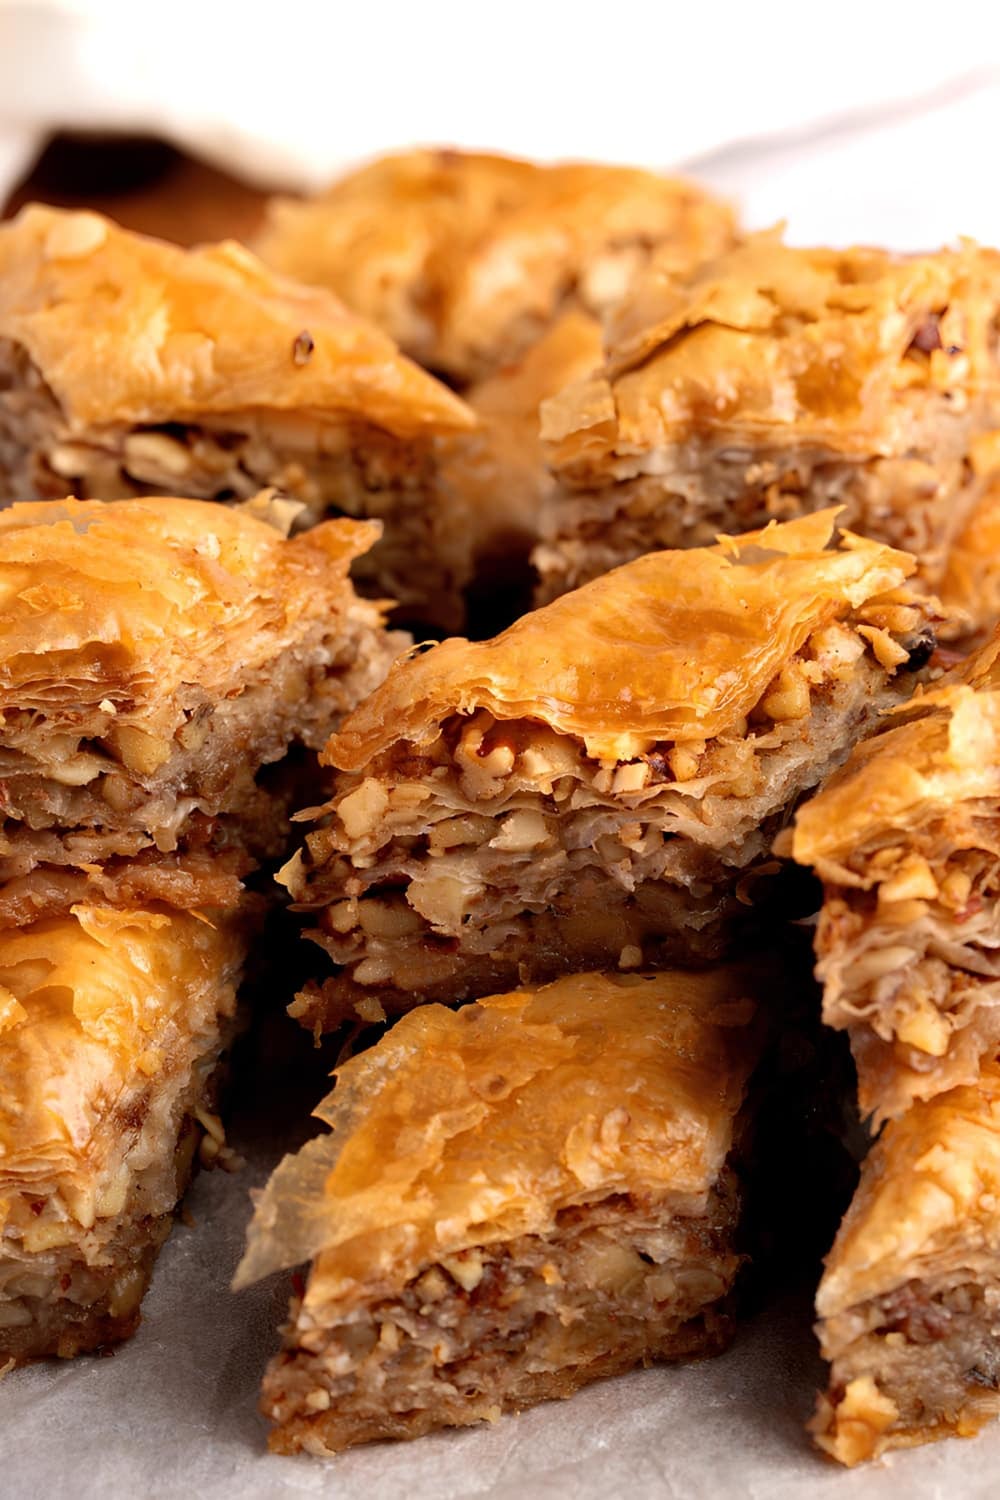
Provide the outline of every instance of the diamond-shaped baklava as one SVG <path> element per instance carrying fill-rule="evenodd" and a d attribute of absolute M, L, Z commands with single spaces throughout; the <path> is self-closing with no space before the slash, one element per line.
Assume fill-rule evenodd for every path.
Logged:
<path fill-rule="evenodd" d="M 264 1382 L 263 1409 L 275 1424 L 272 1448 L 323 1454 L 379 1438 L 412 1438 L 435 1428 L 488 1420 L 644 1362 L 716 1352 L 732 1332 L 731 1290 L 743 1257 L 738 1232 L 744 1188 L 738 1166 L 747 1085 L 763 1043 L 764 974 L 748 964 L 696 974 L 576 975 L 538 990 L 499 995 L 457 1010 L 426 1006 L 402 1019 L 377 1045 L 338 1068 L 336 1090 L 316 1112 L 333 1128 L 284 1161 L 259 1200 L 238 1284 L 309 1258 L 309 1276 Z"/>

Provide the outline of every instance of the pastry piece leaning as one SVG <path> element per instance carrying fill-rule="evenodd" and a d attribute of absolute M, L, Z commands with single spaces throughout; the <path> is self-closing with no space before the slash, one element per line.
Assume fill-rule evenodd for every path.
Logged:
<path fill-rule="evenodd" d="M 906 588 L 912 558 L 846 534 L 833 544 L 833 512 L 704 549 L 649 555 L 524 618 L 489 642 L 452 639 L 401 662 L 331 740 L 323 756 L 339 770 L 330 802 L 310 814 L 319 824 L 280 875 L 300 909 L 318 914 L 317 938 L 341 970 L 299 996 L 294 1010 L 308 1026 L 334 1026 L 356 1006 L 369 1017 L 426 999 L 454 1001 L 588 967 L 651 967 L 720 954 L 738 917 L 750 915 L 756 877 L 775 871 L 770 844 L 801 796 L 837 766 L 877 714 L 907 695 L 931 648 L 927 608 Z"/>
<path fill-rule="evenodd" d="M 699 545 L 719 531 L 734 532 L 838 503 L 845 506 L 844 525 L 914 553 L 931 588 L 939 583 L 950 542 L 1000 464 L 1000 363 L 993 331 L 1000 306 L 1000 255 L 969 243 L 939 253 L 905 257 L 870 249 L 833 250 L 785 247 L 775 233 L 763 233 L 685 274 L 655 264 L 634 283 L 606 332 L 607 358 L 602 372 L 567 389 L 544 406 L 542 428 L 560 491 L 552 503 L 536 559 L 544 600 L 651 548 Z"/>
<path fill-rule="evenodd" d="M 70 1356 L 127 1338 L 138 1324 L 140 1303 L 198 1149 L 202 1122 L 212 1133 L 204 1139 L 217 1147 L 218 1125 L 205 1113 L 213 1108 L 213 1076 L 233 1027 L 237 985 L 245 951 L 244 917 L 231 915 L 211 924 L 193 915 L 160 909 L 122 910 L 87 905 L 0 935 L 0 1365 L 50 1355 Z"/>
<path fill-rule="evenodd" d="M 890 1122 L 863 1165 L 861 1184 L 829 1257 L 817 1298 L 822 1353 L 832 1364 L 829 1387 L 812 1424 L 818 1445 L 843 1463 L 851 1465 L 893 1449 L 953 1436 L 970 1436 L 1000 1412 L 1000 1065 L 991 1059 L 976 1084 L 955 1088 L 931 1101 L 917 1103 L 902 1118 Z"/>
<path fill-rule="evenodd" d="M 693 183 L 627 167 L 588 163 L 546 165 L 494 155 L 423 149 L 382 158 L 351 174 L 311 201 L 275 199 L 256 247 L 264 260 L 301 281 L 329 287 L 351 306 L 387 330 L 403 349 L 423 364 L 462 381 L 479 378 L 520 357 L 559 314 L 572 308 L 599 317 L 618 300 L 655 245 L 682 266 L 716 253 L 730 243 L 734 230 L 732 210 Z"/>
<path fill-rule="evenodd" d="M 418 615 L 425 604 L 446 625 L 459 624 L 465 564 L 461 532 L 429 497 L 435 471 L 434 438 L 472 426 L 474 418 L 456 396 L 404 357 L 386 335 L 343 307 L 332 294 L 278 278 L 234 242 L 188 250 L 130 233 L 97 215 L 30 206 L 0 230 L 0 501 L 59 498 L 66 494 L 107 500 L 159 493 L 211 500 L 245 499 L 271 485 L 305 504 L 302 522 L 334 513 L 382 519 L 386 528 L 379 544 L 356 564 L 356 574 L 376 594 L 400 601 Z"/>
<path fill-rule="evenodd" d="M 278 525 L 295 508 L 264 497 L 232 509 L 166 497 L 104 504 L 71 500 L 14 506 L 0 513 L 0 927 L 87 899 L 140 904 L 153 898 L 189 908 L 228 905 L 239 896 L 238 878 L 259 858 L 284 854 L 291 787 L 268 769 L 296 746 L 319 748 L 339 719 L 379 682 L 406 638 L 385 632 L 381 608 L 356 596 L 347 570 L 378 536 L 378 524 L 333 520 L 288 540 Z"/>
<path fill-rule="evenodd" d="M 860 1109 L 880 1122 L 956 1084 L 975 1082 L 981 1061 L 1000 1052 L 1000 637 L 998 633 L 949 679 L 913 701 L 903 721 L 857 747 L 843 769 L 798 814 L 791 845 L 796 860 L 813 867 L 824 881 L 824 900 L 815 940 L 826 1022 L 848 1030 L 858 1068 Z"/>
<path fill-rule="evenodd" d="M 587 1382 L 657 1358 L 675 1359 L 718 1351 L 732 1331 L 729 1297 L 739 1266 L 741 1108 L 764 1035 L 756 1000 L 766 992 L 764 974 L 748 965 L 695 974 L 575 975 L 538 990 L 499 995 L 454 1011 L 430 1005 L 402 1019 L 375 1047 L 338 1068 L 336 1090 L 317 1112 L 333 1129 L 282 1163 L 258 1202 L 237 1284 L 310 1258 L 309 1276 L 263 1384 L 263 1409 L 275 1424 L 273 1448 L 324 1454 L 377 1438 L 410 1438 L 442 1426 L 468 1424 L 551 1397 L 566 1397 Z"/>

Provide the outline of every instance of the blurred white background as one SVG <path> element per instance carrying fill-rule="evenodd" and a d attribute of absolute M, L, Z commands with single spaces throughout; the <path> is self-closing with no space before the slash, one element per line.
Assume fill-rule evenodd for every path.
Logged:
<path fill-rule="evenodd" d="M 497 148 L 542 157 L 578 156 L 687 168 L 739 198 L 754 225 L 784 217 L 799 242 L 876 240 L 916 249 L 965 233 L 1000 243 L 1000 204 L 993 153 L 1000 134 L 1000 9 L 986 1 L 954 0 L 948 5 L 847 0 L 836 6 L 782 3 L 660 4 L 506 0 L 506 4 L 315 0 L 257 0 L 0 0 L 0 199 L 15 184 L 53 127 L 152 132 L 262 184 L 318 187 L 346 165 L 379 151 L 420 142 Z"/>

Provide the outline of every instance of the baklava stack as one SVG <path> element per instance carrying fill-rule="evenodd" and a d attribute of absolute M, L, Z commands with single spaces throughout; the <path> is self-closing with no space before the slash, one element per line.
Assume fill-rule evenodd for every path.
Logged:
<path fill-rule="evenodd" d="M 609 319 L 604 369 L 554 397 L 542 408 L 542 430 L 560 489 L 552 501 L 536 556 L 542 601 L 653 548 L 702 545 L 720 531 L 734 532 L 835 504 L 843 505 L 843 525 L 913 553 L 930 588 L 940 584 L 949 549 L 1000 467 L 1000 360 L 994 332 L 1000 303 L 1000 254 L 968 243 L 934 254 L 904 257 L 873 249 L 834 250 L 785 247 L 775 233 L 766 232 L 685 273 L 653 262 Z"/>
<path fill-rule="evenodd" d="M 818 1296 L 819 1334 L 832 1374 L 814 1426 L 820 1445 L 843 1462 L 854 1463 L 893 1448 L 955 1434 L 970 1435 L 1000 1409 L 1000 633 L 952 675 L 912 702 L 899 721 L 856 749 L 842 772 L 800 813 L 794 835 L 795 857 L 818 870 L 826 891 L 816 942 L 826 1021 L 848 1031 L 858 1065 L 861 1107 L 884 1130 L 863 1167 L 861 1187 L 833 1248 Z"/>
<path fill-rule="evenodd" d="M 187 250 L 129 233 L 97 215 L 31 206 L 0 230 L 0 501 L 59 498 L 67 494 L 104 500 L 157 494 L 240 501 L 271 485 L 302 503 L 298 526 L 335 513 L 382 520 L 383 535 L 355 559 L 355 574 L 368 592 L 398 601 L 404 614 L 448 628 L 460 627 L 470 566 L 464 522 L 434 490 L 437 437 L 474 426 L 472 412 L 450 391 L 402 355 L 389 337 L 342 306 L 333 295 L 276 277 L 243 247 L 230 243 Z"/>
<path fill-rule="evenodd" d="M 289 520 L 289 507 L 265 496 L 248 506 L 227 509 L 179 499 L 25 504 L 0 512 L 0 756 L 3 822 L 0 834 L 0 1362 L 96 1347 L 132 1330 L 152 1262 L 191 1162 L 199 1118 L 218 1134 L 210 1115 L 213 1073 L 232 1026 L 236 988 L 258 909 L 241 882 L 260 860 L 282 852 L 291 786 L 276 773 L 292 748 L 320 746 L 340 717 L 379 681 L 402 641 L 384 632 L 381 608 L 356 598 L 347 569 L 379 534 L 374 523 L 331 521 L 289 541 L 268 518 Z"/>

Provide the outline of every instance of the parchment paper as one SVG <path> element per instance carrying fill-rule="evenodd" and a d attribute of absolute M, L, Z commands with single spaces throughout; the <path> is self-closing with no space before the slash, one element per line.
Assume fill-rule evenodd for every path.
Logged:
<path fill-rule="evenodd" d="M 810 1330 L 810 1302 L 804 1291 L 779 1293 L 743 1329 L 733 1348 L 721 1358 L 685 1367 L 656 1367 L 592 1387 L 574 1397 L 473 1429 L 359 1449 L 325 1462 L 267 1455 L 264 1422 L 256 1412 L 257 1387 L 287 1303 L 289 1279 L 279 1276 L 236 1296 L 227 1291 L 250 1210 L 249 1190 L 261 1184 L 281 1153 L 302 1143 L 308 1112 L 325 1090 L 329 1055 L 314 1056 L 297 1030 L 281 1017 L 258 1034 L 240 1068 L 244 1088 L 228 1135 L 248 1161 L 239 1173 L 203 1172 L 186 1200 L 193 1224 L 178 1223 L 158 1265 L 136 1339 L 113 1355 L 15 1370 L 0 1383 L 0 1497 L 9 1500 L 278 1500 L 288 1497 L 370 1497 L 374 1500 L 454 1500 L 475 1495 L 503 1500 L 599 1500 L 659 1497 L 675 1500 L 899 1500 L 995 1500 L 1000 1469 L 1000 1425 L 976 1439 L 901 1453 L 864 1470 L 843 1471 L 812 1451 L 801 1430 L 823 1375 Z"/>

